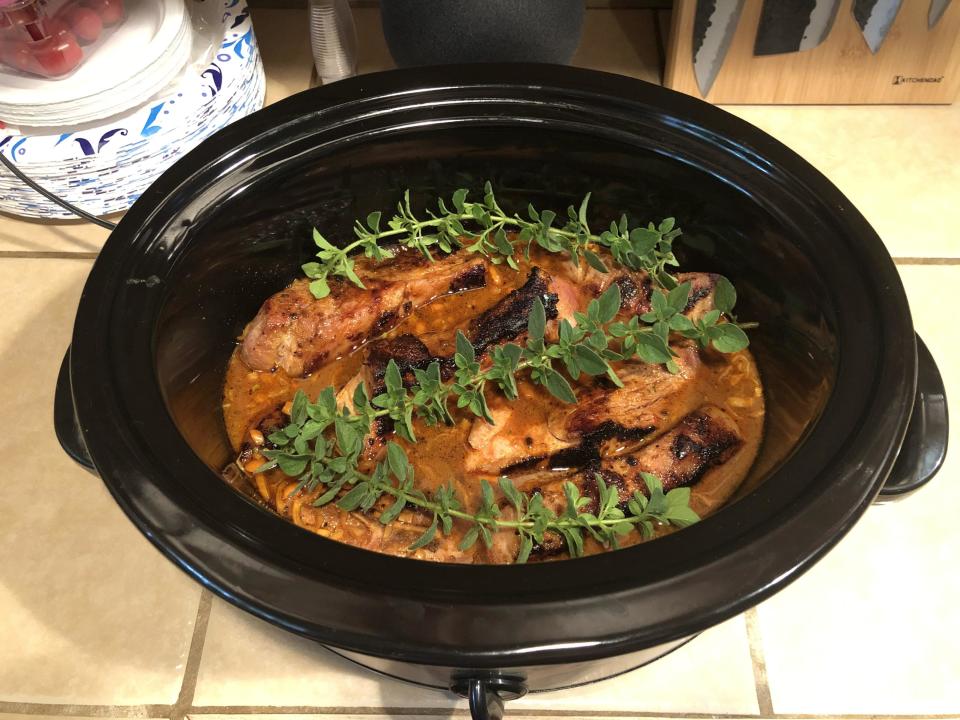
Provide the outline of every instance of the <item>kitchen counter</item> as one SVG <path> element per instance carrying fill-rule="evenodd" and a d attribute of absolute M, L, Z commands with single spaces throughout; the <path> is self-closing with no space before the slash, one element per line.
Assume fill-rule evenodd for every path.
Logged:
<path fill-rule="evenodd" d="M 38 716 L 180 718 L 185 716 L 464 717 L 465 702 L 368 673 L 314 644 L 289 635 L 214 598 L 161 556 L 123 515 L 99 481 L 72 463 L 59 449 L 51 425 L 54 379 L 69 340 L 78 297 L 106 231 L 88 224 L 28 222 L 0 215 L 0 305 L 10 310 L 0 328 L 0 374 L 9 385 L 0 410 L 0 452 L 6 467 L 0 498 L 0 717 Z M 509 717 L 832 717 L 865 716 L 960 717 L 960 533 L 951 514 L 960 506 L 960 456 L 955 451 L 938 477 L 920 492 L 898 503 L 872 507 L 844 541 L 800 580 L 759 607 L 706 632 L 668 657 L 638 671 L 582 688 L 529 696 L 508 706 Z M 960 110 L 956 107 L 737 107 L 727 109 L 768 131 L 812 162 L 845 192 L 875 227 L 897 262 L 911 303 L 915 325 L 938 360 L 950 397 L 960 398 L 960 335 L 944 319 L 944 300 L 960 280 Z M 577 63 L 657 81 L 659 72 L 655 16 L 647 10 L 591 9 Z M 253 15 L 267 70 L 269 102 L 308 87 L 311 74 L 305 15 L 298 10 L 258 10 Z M 391 66 L 373 7 L 358 10 L 363 72 Z"/>

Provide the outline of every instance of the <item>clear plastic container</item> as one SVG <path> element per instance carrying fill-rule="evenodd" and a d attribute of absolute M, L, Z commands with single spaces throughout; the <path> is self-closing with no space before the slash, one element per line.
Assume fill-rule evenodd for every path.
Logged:
<path fill-rule="evenodd" d="M 348 0 L 310 0 L 310 11 L 311 44 L 318 76 L 324 85 L 356 74 L 357 64 L 357 43 L 355 26 L 351 9 Z"/>
<path fill-rule="evenodd" d="M 64 77 L 74 71 L 95 48 L 105 30 L 121 23 L 124 17 L 123 0 L 0 0 L 0 63 L 25 73 L 50 78 Z"/>

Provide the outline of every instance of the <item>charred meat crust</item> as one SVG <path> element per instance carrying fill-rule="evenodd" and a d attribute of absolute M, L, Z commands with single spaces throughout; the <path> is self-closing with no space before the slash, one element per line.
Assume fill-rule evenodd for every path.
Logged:
<path fill-rule="evenodd" d="M 653 290 L 652 279 L 645 275 L 638 285 L 635 275 L 623 274 L 612 282 L 620 288 L 621 298 L 621 306 L 619 314 L 629 316 L 641 314 L 650 311 L 650 303 Z"/>
<path fill-rule="evenodd" d="M 712 294 L 721 275 L 713 273 L 687 273 L 677 277 L 679 281 L 691 281 L 691 288 L 686 305 L 683 312 L 688 313 L 702 300 Z"/>
<path fill-rule="evenodd" d="M 630 428 L 610 419 L 602 423 L 594 429 L 584 435 L 580 444 L 554 454 L 547 459 L 547 467 L 553 469 L 586 466 L 600 459 L 600 446 L 608 440 L 615 439 L 623 441 L 638 441 L 648 436 L 657 429 L 653 426 L 638 427 Z"/>
<path fill-rule="evenodd" d="M 424 369 L 435 359 L 422 341 L 412 334 L 403 334 L 391 339 L 382 339 L 372 342 L 367 349 L 366 364 L 370 369 L 375 385 L 379 385 L 383 379 L 390 360 L 395 361 L 405 381 L 409 380 L 413 382 L 413 368 Z"/>
<path fill-rule="evenodd" d="M 267 439 L 272 433 L 285 427 L 289 424 L 289 419 L 283 412 L 283 403 L 279 403 L 263 414 L 259 420 L 250 429 L 256 429 L 262 434 L 265 440 L 265 444 L 259 448 L 252 443 L 248 434 L 245 435 L 238 454 L 238 463 L 243 464 L 249 460 L 257 449 L 273 449 L 277 447 Z"/>
<path fill-rule="evenodd" d="M 676 436 L 671 446 L 673 457 L 678 461 L 684 461 L 683 466 L 663 479 L 664 490 L 695 485 L 709 469 L 726 462 L 743 444 L 742 438 L 730 429 L 703 412 L 698 412 L 687 416 L 678 426 Z"/>
<path fill-rule="evenodd" d="M 395 360 L 406 388 L 412 387 L 416 382 L 413 369 L 424 369 L 435 359 L 422 341 L 412 334 L 403 334 L 395 338 L 376 340 L 368 346 L 365 364 L 369 367 L 373 386 L 370 390 L 370 396 L 374 397 L 385 391 L 384 377 L 390 360 Z M 388 417 L 383 416 L 374 420 L 374 431 L 368 441 L 368 446 L 372 447 L 376 442 L 375 438 L 383 438 L 394 431 L 394 421 Z"/>
<path fill-rule="evenodd" d="M 449 293 L 458 293 L 468 290 L 479 289 L 486 286 L 486 268 L 482 265 L 476 265 L 469 268 L 456 276 L 450 284 L 449 289 Z"/>
<path fill-rule="evenodd" d="M 530 272 L 523 286 L 511 292 L 495 305 L 484 312 L 471 323 L 470 332 L 470 339 L 477 353 L 481 354 L 492 346 L 514 339 L 526 331 L 529 316 L 534 304 L 535 299 L 539 297 L 543 302 L 548 320 L 557 319 L 557 295 L 548 291 L 548 277 L 539 267 L 533 267 Z"/>

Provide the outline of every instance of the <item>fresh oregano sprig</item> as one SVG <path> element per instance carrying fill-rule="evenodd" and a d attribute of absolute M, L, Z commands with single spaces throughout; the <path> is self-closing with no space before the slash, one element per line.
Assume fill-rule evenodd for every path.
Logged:
<path fill-rule="evenodd" d="M 672 250 L 673 240 L 682 233 L 671 217 L 656 225 L 651 223 L 644 227 L 629 228 L 626 214 L 600 234 L 592 233 L 587 220 L 589 192 L 577 208 L 568 207 L 566 220 L 560 223 L 555 212 L 527 206 L 527 217 L 504 211 L 494 194 L 491 183 L 486 182 L 482 202 L 468 201 L 468 189 L 460 188 L 454 192 L 449 204 L 440 198 L 436 211 L 428 210 L 425 217 L 418 218 L 412 208 L 409 189 L 405 192 L 386 228 L 382 228 L 383 214 L 379 211 L 371 212 L 364 222 L 356 221 L 354 228 L 356 240 L 339 249 L 314 228 L 313 234 L 318 260 L 303 264 L 303 272 L 311 279 L 310 290 L 315 297 L 322 298 L 330 293 L 329 278 L 342 276 L 360 288 L 364 286 L 355 269 L 353 253 L 361 250 L 366 257 L 380 261 L 394 257 L 394 252 L 380 243 L 385 241 L 416 250 L 432 260 L 434 252 L 449 253 L 458 248 L 484 255 L 496 264 L 505 263 L 514 269 L 519 267 L 516 258 L 519 249 L 528 259 L 533 243 L 548 251 L 567 253 L 576 266 L 582 258 L 600 273 L 609 271 L 594 247 L 607 247 L 616 262 L 633 270 L 646 270 L 658 284 L 671 289 L 677 284 L 666 268 L 678 264 Z"/>
<path fill-rule="evenodd" d="M 656 288 L 651 295 L 651 310 L 640 315 L 631 317 L 629 321 L 613 323 L 609 328 L 610 335 L 621 340 L 620 357 L 625 358 L 636 356 L 648 363 L 663 363 L 672 373 L 678 370 L 668 343 L 672 332 L 697 341 L 703 348 L 710 346 L 723 353 L 732 353 L 745 349 L 750 343 L 744 329 L 756 327 L 756 323 L 738 324 L 732 310 L 737 300 L 735 289 L 727 278 L 720 276 L 714 289 L 714 307 L 694 321 L 684 314 L 690 297 L 691 285 L 689 281 L 677 285 L 668 291 Z M 721 322 L 725 315 L 727 321 Z"/>
<path fill-rule="evenodd" d="M 619 539 L 638 529 L 645 538 L 651 538 L 657 526 L 685 527 L 698 521 L 699 517 L 689 506 L 690 488 L 676 488 L 664 494 L 660 480 L 652 474 L 642 473 L 649 495 L 636 491 L 623 508 L 617 489 L 607 485 L 598 473 L 594 478 L 599 493 L 596 512 L 587 511 L 590 499 L 582 496 L 574 483 L 567 481 L 563 484 L 566 508 L 560 515 L 546 506 L 540 491 L 529 495 L 518 490 L 507 476 L 497 480 L 501 494 L 514 509 L 513 518 L 504 517 L 492 487 L 486 480 L 481 480 L 481 503 L 475 512 L 466 511 L 451 484 L 441 486 L 429 497 L 414 485 L 415 471 L 402 447 L 391 440 L 386 447 L 386 460 L 377 464 L 370 474 L 361 473 L 354 468 L 343 471 L 330 471 L 331 462 L 305 460 L 302 470 L 309 464 L 323 466 L 320 472 L 308 471 L 289 497 L 305 488 L 312 492 L 321 484 L 328 486 L 311 504 L 318 507 L 331 503 L 338 495 L 337 506 L 345 511 L 370 511 L 387 495 L 394 500 L 380 512 L 379 520 L 384 526 L 394 521 L 405 508 L 412 507 L 433 515 L 430 525 L 407 549 L 414 551 L 431 543 L 439 531 L 446 535 L 451 533 L 456 519 L 470 524 L 458 546 L 461 551 L 468 550 L 480 539 L 488 549 L 493 546 L 493 532 L 510 528 L 518 534 L 520 543 L 515 562 L 526 563 L 535 544 L 543 544 L 548 533 L 554 533 L 562 537 L 571 556 L 578 557 L 584 553 L 584 532 L 607 547 L 619 548 Z M 290 439 L 282 431 L 278 434 L 277 441 L 290 443 Z M 261 473 L 277 465 L 267 463 L 256 470 Z M 263 454 L 278 457 L 278 451 L 266 450 Z M 342 438 L 338 435 L 335 443 L 339 448 Z"/>

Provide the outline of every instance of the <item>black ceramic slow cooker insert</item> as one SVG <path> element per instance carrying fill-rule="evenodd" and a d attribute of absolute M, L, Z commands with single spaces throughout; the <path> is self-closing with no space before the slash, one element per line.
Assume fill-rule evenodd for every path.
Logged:
<path fill-rule="evenodd" d="M 158 179 L 126 215 L 105 245 L 86 283 L 57 393 L 57 430 L 68 451 L 97 472 L 127 515 L 164 554 L 224 600 L 390 675 L 470 695 L 476 718 L 497 715 L 503 698 L 604 678 L 655 659 L 697 633 L 754 605 L 798 577 L 842 537 L 880 492 L 890 497 L 916 489 L 940 467 L 946 443 L 946 406 L 937 368 L 915 335 L 898 273 L 879 238 L 848 200 L 808 163 L 758 129 L 706 103 L 634 79 L 558 66 L 480 65 L 390 72 L 364 76 L 301 93 L 231 125 L 200 145 Z M 739 317 L 760 322 L 751 339 L 767 392 L 767 431 L 757 465 L 731 505 L 689 529 L 649 543 L 583 559 L 518 566 L 452 566 L 381 555 L 316 536 L 254 505 L 219 478 L 231 457 L 219 408 L 225 368 L 237 337 L 265 299 L 288 283 L 314 252 L 310 230 L 316 225 L 329 238 L 350 239 L 352 219 L 392 207 L 407 187 L 417 206 L 488 178 L 506 205 L 564 208 L 591 190 L 596 218 L 676 216 L 685 233 L 678 244 L 684 269 L 724 272 L 740 290 Z"/>

